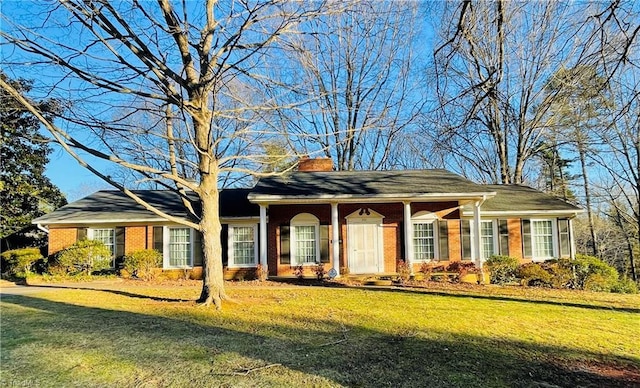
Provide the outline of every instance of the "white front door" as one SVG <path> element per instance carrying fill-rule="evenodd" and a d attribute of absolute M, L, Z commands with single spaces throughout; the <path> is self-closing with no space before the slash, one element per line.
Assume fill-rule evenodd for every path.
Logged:
<path fill-rule="evenodd" d="M 349 252 L 348 256 L 349 260 L 349 272 L 354 274 L 377 273 L 384 271 L 384 267 L 382 251 L 382 235 L 381 220 L 353 220 L 353 222 L 348 222 L 348 230 L 347 243 Z"/>

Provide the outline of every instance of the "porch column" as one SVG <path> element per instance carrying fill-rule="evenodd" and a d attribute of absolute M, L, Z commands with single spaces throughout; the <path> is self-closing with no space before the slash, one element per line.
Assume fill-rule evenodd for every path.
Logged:
<path fill-rule="evenodd" d="M 338 204 L 336 203 L 331 203 L 331 207 L 332 237 L 332 243 L 333 268 L 336 274 L 336 278 L 340 276 L 340 265 L 339 258 L 340 252 L 339 231 L 340 225 L 339 227 Z"/>
<path fill-rule="evenodd" d="M 404 238 L 405 254 L 405 258 L 406 264 L 409 266 L 412 276 L 413 274 L 414 248 L 413 243 L 413 225 L 411 221 L 411 202 L 407 201 L 408 202 L 403 202 L 404 206 L 404 227 L 405 231 Z"/>
<path fill-rule="evenodd" d="M 478 268 L 482 268 L 481 241 L 481 221 L 480 206 L 482 202 L 476 201 L 474 204 L 473 221 L 473 225 L 471 229 L 472 251 L 472 258 L 478 267 Z"/>
<path fill-rule="evenodd" d="M 268 273 L 267 254 L 267 205 L 259 204 L 260 214 L 259 237 L 259 253 L 260 263 L 264 271 Z"/>

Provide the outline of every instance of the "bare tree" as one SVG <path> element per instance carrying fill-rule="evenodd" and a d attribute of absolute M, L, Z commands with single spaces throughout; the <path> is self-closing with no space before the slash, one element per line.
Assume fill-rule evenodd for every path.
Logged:
<path fill-rule="evenodd" d="M 23 96 L 3 81 L 0 86 L 38 117 L 54 138 L 84 166 L 128 195 L 154 213 L 202 232 L 204 257 L 203 286 L 199 301 L 206 305 L 213 303 L 218 309 L 226 296 L 223 285 L 218 200 L 219 178 L 226 173 L 254 173 L 253 163 L 260 163 L 260 156 L 251 152 L 262 139 L 275 135 L 256 119 L 279 106 L 264 98 L 263 90 L 279 84 L 265 75 L 265 64 L 285 46 L 286 39 L 305 30 L 302 24 L 328 10 L 325 2 L 221 2 L 210 0 L 203 3 L 183 2 L 178 5 L 168 0 L 160 0 L 155 4 L 148 2 L 114 2 L 106 0 L 62 0 L 47 10 L 2 6 L 3 67 L 16 73 L 39 74 L 39 93 L 71 103 L 55 123 L 46 119 L 27 96 Z M 182 193 L 187 188 L 197 193 L 202 209 L 192 220 L 178 219 L 146 204 L 125 186 L 116 182 L 91 164 L 95 158 L 105 160 Z M 141 131 L 137 126 L 142 115 L 140 107 L 147 107 L 157 122 Z M 187 173 L 177 167 L 181 161 L 197 172 L 197 182 L 190 181 Z M 131 155 L 141 151 L 144 155 L 135 159 Z M 184 197 L 185 204 L 191 208 L 188 198 Z"/>
<path fill-rule="evenodd" d="M 634 280 L 638 280 L 636 264 L 636 258 L 640 251 L 640 68 L 633 63 L 640 63 L 640 57 L 636 56 L 624 72 L 618 75 L 611 84 L 611 89 L 615 104 L 610 117 L 609 125 L 598 133 L 603 146 L 599 152 L 590 156 L 597 162 L 599 169 L 603 172 L 598 186 L 602 195 L 612 209 L 609 213 L 610 217 L 620 229 L 626 238 L 630 269 Z M 640 48 L 636 43 L 635 48 Z"/>
<path fill-rule="evenodd" d="M 438 129 L 432 141 L 436 152 L 447 155 L 451 163 L 466 166 L 470 173 L 481 180 L 508 183 L 522 183 L 527 178 L 527 162 L 538 152 L 537 148 L 548 127 L 549 108 L 563 89 L 563 85 L 551 93 L 546 90 L 547 80 L 559 69 L 591 64 L 606 79 L 628 58 L 629 50 L 637 36 L 637 10 L 622 7 L 619 2 L 591 4 L 582 3 L 540 2 L 523 3 L 499 1 L 481 2 L 462 1 L 452 8 L 445 8 L 442 19 L 448 21 L 441 34 L 441 42 L 434 51 L 434 74 L 439 102 L 430 124 Z"/>
<path fill-rule="evenodd" d="M 419 2 L 388 2 L 360 1 L 347 8 L 345 12 L 316 19 L 312 28 L 318 33 L 300 36 L 293 42 L 295 55 L 292 59 L 299 64 L 299 73 L 305 87 L 297 91 L 302 104 L 291 112 L 296 118 L 288 121 L 298 124 L 291 133 L 297 133 L 297 148 L 309 153 L 323 154 L 334 159 L 337 170 L 374 169 L 390 168 L 399 135 L 409 127 L 414 125 L 424 102 L 417 63 L 421 57 L 416 39 L 419 32 L 417 21 Z"/>

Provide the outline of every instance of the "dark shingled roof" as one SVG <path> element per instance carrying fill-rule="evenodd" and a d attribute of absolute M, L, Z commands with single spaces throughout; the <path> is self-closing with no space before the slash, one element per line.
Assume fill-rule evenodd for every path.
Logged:
<path fill-rule="evenodd" d="M 496 196 L 485 201 L 482 207 L 482 212 L 491 211 L 516 212 L 521 211 L 575 211 L 580 212 L 582 209 L 561 199 L 526 186 L 520 185 L 483 185 L 487 190 L 497 192 Z"/>
<path fill-rule="evenodd" d="M 147 210 L 121 191 L 113 190 L 102 190 L 60 208 L 50 213 L 37 218 L 32 222 L 41 224 L 56 223 L 76 223 L 100 221 L 108 222 L 115 220 L 148 221 L 162 221 L 162 218 Z M 248 202 L 247 197 L 250 189 L 225 189 L 220 192 L 220 217 L 243 217 L 259 215 L 259 206 Z M 185 209 L 179 195 L 173 191 L 163 190 L 133 190 L 133 192 L 146 202 L 160 210 L 176 217 L 187 219 L 192 218 Z M 200 206 L 195 193 L 189 193 L 195 211 L 200 212 Z"/>
<path fill-rule="evenodd" d="M 386 194 L 427 194 L 450 193 L 476 193 L 491 192 L 485 187 L 445 170 L 436 169 L 430 170 L 374 171 L 318 172 L 295 172 L 287 175 L 271 177 L 261 179 L 250 193 L 249 199 L 265 196 L 304 197 L 317 197 L 325 195 L 353 195 L 372 196 Z"/>

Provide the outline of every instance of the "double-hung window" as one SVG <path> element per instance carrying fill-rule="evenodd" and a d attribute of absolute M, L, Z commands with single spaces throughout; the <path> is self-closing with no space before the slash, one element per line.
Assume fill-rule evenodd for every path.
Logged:
<path fill-rule="evenodd" d="M 533 253 L 533 257 L 537 259 L 555 258 L 553 224 L 552 220 L 531 220 L 531 233 Z"/>
<path fill-rule="evenodd" d="M 413 223 L 414 247 L 414 260 L 433 260 L 435 256 L 435 245 L 434 226 L 434 222 L 427 223 Z"/>
<path fill-rule="evenodd" d="M 438 221 L 436 214 L 426 211 L 421 211 L 412 216 L 413 241 L 414 261 L 427 261 L 434 260 L 438 255 Z"/>
<path fill-rule="evenodd" d="M 257 256 L 256 251 L 257 247 L 256 240 L 256 232 L 257 230 L 255 225 L 229 225 L 229 249 L 228 253 L 229 259 L 229 263 L 231 267 L 253 267 L 257 264 L 256 260 Z"/>
<path fill-rule="evenodd" d="M 296 215 L 291 221 L 291 248 L 292 264 L 298 265 L 311 264 L 316 263 L 320 261 L 319 236 L 319 221 L 317 217 L 307 213 Z"/>
<path fill-rule="evenodd" d="M 482 221 L 480 226 L 481 232 L 480 234 L 481 238 L 481 257 L 485 259 L 489 258 L 497 253 L 496 233 L 494 223 L 493 221 Z"/>
<path fill-rule="evenodd" d="M 169 236 L 169 267 L 192 267 L 192 243 L 191 228 L 168 228 Z"/>
<path fill-rule="evenodd" d="M 100 228 L 96 229 L 92 229 L 90 239 L 102 242 L 110 251 L 112 256 L 115 256 L 115 229 L 111 228 Z"/>

